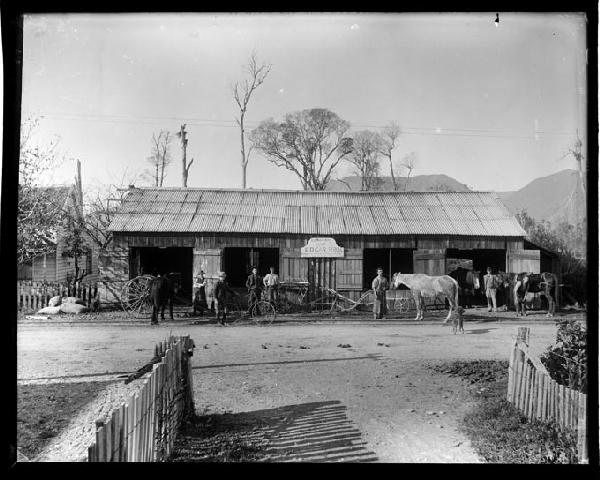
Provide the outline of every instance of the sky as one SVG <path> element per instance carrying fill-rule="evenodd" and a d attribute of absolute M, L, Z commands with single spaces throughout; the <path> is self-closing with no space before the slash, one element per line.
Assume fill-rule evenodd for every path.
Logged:
<path fill-rule="evenodd" d="M 33 141 L 42 146 L 57 137 L 66 160 L 43 180 L 48 183 L 70 183 L 76 173 L 75 158 L 81 161 L 84 188 L 112 184 L 149 185 L 140 175 L 148 166 L 152 134 L 161 130 L 178 131 L 182 122 L 188 125 L 188 159 L 194 158 L 188 182 L 189 187 L 241 188 L 240 135 L 235 120 L 240 114 L 229 87 L 244 76 L 244 67 L 253 50 L 259 59 L 272 65 L 271 72 L 251 98 L 246 117 L 247 131 L 269 118 L 282 119 L 286 113 L 317 107 L 330 109 L 351 124 L 351 131 L 378 130 L 393 120 L 403 129 L 395 159 L 415 151 L 418 161 L 414 174 L 446 174 L 476 190 L 510 191 L 524 187 L 530 180 L 576 166 L 572 158 L 562 158 L 579 133 L 585 144 L 587 113 L 585 17 L 581 14 L 552 14 L 500 13 L 499 26 L 494 25 L 495 14 L 152 14 L 69 14 L 31 15 L 24 18 L 22 117 L 40 118 Z M 248 167 L 248 188 L 301 189 L 298 178 L 253 151 Z M 176 137 L 164 186 L 181 186 L 180 148 Z M 350 166 L 344 163 L 335 176 L 349 175 Z"/>

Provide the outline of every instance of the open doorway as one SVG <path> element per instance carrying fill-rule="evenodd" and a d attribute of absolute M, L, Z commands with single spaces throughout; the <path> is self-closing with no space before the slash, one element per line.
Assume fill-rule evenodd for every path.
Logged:
<path fill-rule="evenodd" d="M 383 268 L 383 274 L 391 284 L 393 274 L 398 272 L 405 273 L 413 273 L 413 249 L 372 249 L 368 248 L 363 250 L 363 289 L 370 289 L 373 280 L 377 274 L 376 270 L 380 267 Z M 402 285 L 401 288 L 407 288 Z"/>
<path fill-rule="evenodd" d="M 145 274 L 157 274 L 177 273 L 181 283 L 181 289 L 177 294 L 177 298 L 189 298 L 191 304 L 192 294 L 193 256 L 193 249 L 190 247 L 167 247 L 163 248 L 155 247 L 132 247 L 130 250 L 130 278 Z"/>
<path fill-rule="evenodd" d="M 480 285 L 483 285 L 483 278 L 486 273 L 487 267 L 491 267 L 493 275 L 506 269 L 506 250 L 502 249 L 447 249 L 446 254 L 448 260 L 452 259 L 457 260 L 465 260 L 463 267 L 471 269 L 479 274 Z M 473 303 L 476 305 L 487 305 L 487 300 L 484 292 L 481 290 L 474 293 Z M 502 305 L 507 300 L 503 297 L 505 293 L 498 291 L 498 305 Z M 447 265 L 452 265 L 459 263 L 447 261 Z"/>
<path fill-rule="evenodd" d="M 279 273 L 279 248 L 258 248 L 236 247 L 228 247 L 223 249 L 223 268 L 227 275 L 229 286 L 239 288 L 245 287 L 246 280 L 251 271 L 252 266 L 256 267 L 260 276 L 264 276 L 268 273 L 271 266 L 275 268 L 275 273 Z"/>

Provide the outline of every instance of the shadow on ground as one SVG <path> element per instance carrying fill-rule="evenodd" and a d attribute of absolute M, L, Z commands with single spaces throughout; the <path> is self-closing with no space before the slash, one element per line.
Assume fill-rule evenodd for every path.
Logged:
<path fill-rule="evenodd" d="M 336 400 L 325 402 L 314 402 L 234 414 L 197 416 L 183 428 L 177 439 L 171 461 L 176 462 L 373 462 L 378 460 L 375 454 L 369 451 L 361 437 L 361 433 L 346 415 L 346 407 Z"/>

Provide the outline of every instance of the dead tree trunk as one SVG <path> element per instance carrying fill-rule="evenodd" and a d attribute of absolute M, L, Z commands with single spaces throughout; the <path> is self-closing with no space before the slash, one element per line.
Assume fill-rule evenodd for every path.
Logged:
<path fill-rule="evenodd" d="M 182 151 L 182 185 L 185 189 L 187 186 L 188 177 L 189 173 L 189 170 L 194 160 L 193 157 L 189 163 L 187 163 L 187 145 L 188 141 L 186 137 L 187 133 L 185 130 L 186 124 L 182 124 L 180 130 L 177 134 L 181 141 Z"/>

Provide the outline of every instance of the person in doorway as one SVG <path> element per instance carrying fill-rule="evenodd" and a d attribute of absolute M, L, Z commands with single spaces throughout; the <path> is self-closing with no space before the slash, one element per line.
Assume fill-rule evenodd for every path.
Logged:
<path fill-rule="evenodd" d="M 208 308 L 206 296 L 206 279 L 202 270 L 201 270 L 193 286 L 195 290 L 194 292 L 193 309 L 193 314 L 196 315 L 198 310 L 200 312 L 200 316 L 203 316 L 205 310 L 209 309 Z"/>
<path fill-rule="evenodd" d="M 226 272 L 219 272 L 219 279 L 215 285 L 213 294 L 216 309 L 217 321 L 221 326 L 226 326 L 227 306 L 228 295 L 239 296 L 236 292 L 231 289 L 226 281 Z"/>
<path fill-rule="evenodd" d="M 279 277 L 275 272 L 275 268 L 271 265 L 269 274 L 265 275 L 263 282 L 266 289 L 267 300 L 275 305 L 278 299 Z"/>
<path fill-rule="evenodd" d="M 374 292 L 374 298 L 375 296 L 373 311 L 375 319 L 382 319 L 384 314 L 387 313 L 386 290 L 389 289 L 389 284 L 387 279 L 383 275 L 383 270 L 381 267 L 377 269 L 377 275 L 372 283 L 372 288 Z"/>
<path fill-rule="evenodd" d="M 496 312 L 497 311 L 496 298 L 497 285 L 496 276 L 492 274 L 492 268 L 487 266 L 487 273 L 484 277 L 484 285 L 488 307 L 488 312 L 492 312 L 492 303 L 493 305 L 493 311 Z"/>
<path fill-rule="evenodd" d="M 257 267 L 252 267 L 252 272 L 248 277 L 246 283 L 246 288 L 248 289 L 249 299 L 249 307 L 254 304 L 260 300 L 262 286 L 263 286 L 262 280 L 257 271 Z"/>

